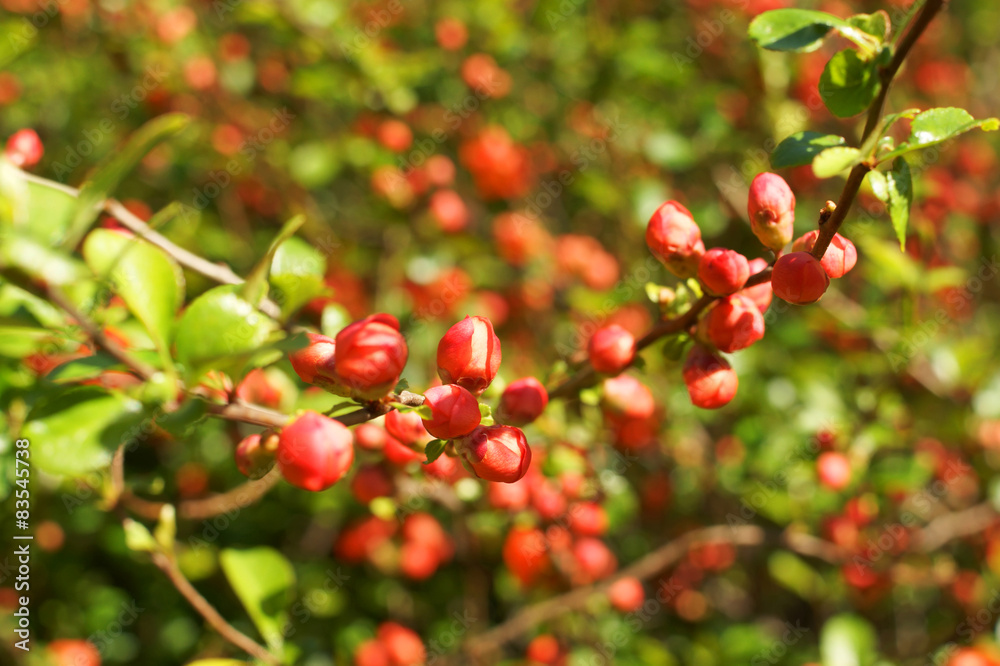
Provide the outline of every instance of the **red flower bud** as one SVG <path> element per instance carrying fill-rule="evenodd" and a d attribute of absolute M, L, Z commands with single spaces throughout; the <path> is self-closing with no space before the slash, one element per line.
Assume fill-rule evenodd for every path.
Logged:
<path fill-rule="evenodd" d="M 431 409 L 432 419 L 424 419 L 424 427 L 434 437 L 445 440 L 452 439 L 468 434 L 482 421 L 478 401 L 470 392 L 454 383 L 428 389 L 425 393 L 425 405 Z"/>
<path fill-rule="evenodd" d="M 780 298 L 790 303 L 802 305 L 815 302 L 824 294 L 829 284 L 829 277 L 821 263 L 810 254 L 806 252 L 793 252 L 782 256 L 778 259 L 773 268 L 771 283 L 774 293 Z"/>
<path fill-rule="evenodd" d="M 629 613 L 634 612 L 641 608 L 645 600 L 645 594 L 643 586 L 640 580 L 634 577 L 627 576 L 619 579 L 612 584 L 608 591 L 609 600 L 614 608 L 620 612 L 625 613 Z"/>
<path fill-rule="evenodd" d="M 13 164 L 21 168 L 30 168 L 39 162 L 43 155 L 44 149 L 38 134 L 33 129 L 23 129 L 10 136 L 6 145 L 6 156 Z"/>
<path fill-rule="evenodd" d="M 577 582 L 581 584 L 589 584 L 607 577 L 613 574 L 618 565 L 616 557 L 604 543 L 598 539 L 590 537 L 578 539 L 573 547 L 572 553 L 577 565 Z"/>
<path fill-rule="evenodd" d="M 453 325 L 445 334 L 439 343 L 437 354 L 438 374 L 444 384 L 457 384 L 478 396 L 488 387 L 495 377 L 501 361 L 501 349 L 500 342 L 489 319 L 481 316 L 468 317 Z"/>
<path fill-rule="evenodd" d="M 267 374 L 263 369 L 257 368 L 247 374 L 236 388 L 236 396 L 247 402 L 277 409 L 280 408 L 283 396 L 281 385 L 275 383 L 274 379 Z"/>
<path fill-rule="evenodd" d="M 391 497 L 395 491 L 393 480 L 382 466 L 369 464 L 361 466 L 357 471 L 352 480 L 350 486 L 352 493 L 357 501 L 363 504 L 367 504 L 378 497 Z"/>
<path fill-rule="evenodd" d="M 705 318 L 705 323 L 708 337 L 715 346 L 722 351 L 729 353 L 747 348 L 762 338 L 764 334 L 764 319 L 757 305 L 751 300 L 740 294 L 735 294 L 719 300 L 709 311 Z"/>
<path fill-rule="evenodd" d="M 597 372 L 608 374 L 617 374 L 629 366 L 634 359 L 636 348 L 635 340 L 632 334 L 617 324 L 611 324 L 596 331 L 589 341 L 588 348 L 588 355 L 590 363 Z"/>
<path fill-rule="evenodd" d="M 618 420 L 639 420 L 651 417 L 655 410 L 655 402 L 649 389 L 638 380 L 630 375 L 621 375 L 603 381 L 603 395 L 602 404 L 607 414 Z"/>
<path fill-rule="evenodd" d="M 310 344 L 289 354 L 289 359 L 294 370 L 304 382 L 311 384 L 322 382 L 333 383 L 337 381 L 335 370 L 335 356 L 336 344 L 335 340 L 327 336 L 315 333 L 307 333 Z"/>
<path fill-rule="evenodd" d="M 459 451 L 476 476 L 487 481 L 511 483 L 523 477 L 529 468 L 531 457 L 531 452 L 523 432 L 516 427 L 501 425 L 480 426 L 457 443 Z"/>
<path fill-rule="evenodd" d="M 342 330 L 336 337 L 335 372 L 340 384 L 350 389 L 352 397 L 364 400 L 374 400 L 384 396 L 395 387 L 407 360 L 408 352 L 406 342 L 400 334 L 398 321 L 390 315 L 379 313 L 353 323 Z"/>
<path fill-rule="evenodd" d="M 751 183 L 748 201 L 748 213 L 753 232 L 761 243 L 777 253 L 792 240 L 795 208 L 795 197 L 785 180 L 779 175 L 772 173 L 762 173 L 757 175 Z"/>
<path fill-rule="evenodd" d="M 363 642 L 359 645 L 355 653 L 354 660 L 354 666 L 392 666 L 387 649 L 375 639 L 371 639 Z"/>
<path fill-rule="evenodd" d="M 426 650 L 419 637 L 414 631 L 394 622 L 385 622 L 377 628 L 377 639 L 386 649 L 390 657 L 390 661 L 393 666 L 417 666 L 426 662 Z"/>
<path fill-rule="evenodd" d="M 423 421 L 418 413 L 414 411 L 400 412 L 402 411 L 394 410 L 385 415 L 385 428 L 387 432 L 399 441 L 403 445 L 409 447 L 424 445 L 432 439 L 426 429 Z"/>
<path fill-rule="evenodd" d="M 364 423 L 357 426 L 354 430 L 354 436 L 356 444 L 365 450 L 376 451 L 382 450 L 386 443 L 388 435 L 385 429 L 374 424 L 370 423 Z"/>
<path fill-rule="evenodd" d="M 50 642 L 46 647 L 46 653 L 54 666 L 101 666 L 101 654 L 92 642 L 78 639 L 58 639 Z"/>
<path fill-rule="evenodd" d="M 842 452 L 829 451 L 821 454 L 817 459 L 817 471 L 820 482 L 825 486 L 833 490 L 840 490 L 844 488 L 850 483 L 851 473 L 851 467 L 849 459 Z"/>
<path fill-rule="evenodd" d="M 692 404 L 703 409 L 715 409 L 723 406 L 732 400 L 738 390 L 738 379 L 735 372 L 725 359 L 712 353 L 708 348 L 697 344 L 688 354 L 682 373 Z"/>
<path fill-rule="evenodd" d="M 547 550 L 545 534 L 535 527 L 514 527 L 508 531 L 502 550 L 502 557 L 507 567 L 523 586 L 527 586 L 548 570 L 551 563 Z"/>
<path fill-rule="evenodd" d="M 573 505 L 569 510 L 569 527 L 577 536 L 602 536 L 608 529 L 608 517 L 603 507 L 594 502 L 581 502 Z"/>
<path fill-rule="evenodd" d="M 820 261 L 821 264 L 829 277 L 834 279 L 842 277 L 853 268 L 857 260 L 857 250 L 852 242 L 838 233 L 836 233 Z M 793 244 L 793 251 L 811 252 L 819 235 L 819 230 L 813 230 L 795 240 Z"/>
<path fill-rule="evenodd" d="M 650 251 L 675 275 L 682 278 L 692 277 L 697 274 L 699 261 L 704 252 L 700 230 L 687 208 L 675 201 L 667 201 L 655 211 L 648 223 L 645 238 Z"/>
<path fill-rule="evenodd" d="M 353 461 L 354 451 L 351 432 L 339 422 L 315 412 L 307 411 L 282 430 L 279 440 L 277 459 L 282 474 L 289 483 L 305 490 L 320 491 L 329 487 L 339 480 L 349 469 Z"/>
<path fill-rule="evenodd" d="M 523 426 L 537 419 L 545 409 L 548 403 L 548 394 L 543 385 L 535 377 L 525 377 L 510 383 L 503 392 L 497 412 L 497 418 L 505 424 L 516 426 Z"/>
<path fill-rule="evenodd" d="M 703 255 L 699 263 L 698 278 L 710 292 L 720 295 L 726 295 L 734 293 L 743 287 L 750 275 L 749 261 L 743 255 L 735 251 L 721 248 L 712 248 Z"/>
<path fill-rule="evenodd" d="M 424 459 L 424 455 L 415 451 L 401 443 L 395 437 L 389 436 L 386 440 L 383 451 L 386 460 L 393 464 L 401 467 L 413 462 L 421 461 Z"/>
<path fill-rule="evenodd" d="M 561 663 L 559 660 L 562 655 L 562 649 L 557 639 L 552 634 L 543 634 L 534 638 L 528 645 L 525 656 L 530 663 L 535 663 L 549 665 Z"/>
<path fill-rule="evenodd" d="M 279 436 L 273 431 L 269 430 L 262 433 L 249 435 L 240 442 L 235 450 L 234 455 L 237 467 L 242 474 L 252 479 L 262 478 L 273 466 L 275 461 L 275 453 L 278 446 Z"/>
<path fill-rule="evenodd" d="M 741 289 L 740 294 L 748 298 L 754 302 L 762 314 L 766 311 L 772 300 L 773 292 L 770 280 L 742 290 Z M 762 258 L 755 258 L 749 262 L 750 273 L 752 277 L 768 267 L 768 262 Z"/>

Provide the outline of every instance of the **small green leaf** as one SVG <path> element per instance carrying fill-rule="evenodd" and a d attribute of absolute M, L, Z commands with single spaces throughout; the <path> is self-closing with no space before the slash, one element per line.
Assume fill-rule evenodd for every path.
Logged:
<path fill-rule="evenodd" d="M 272 242 L 268 250 L 251 271 L 241 289 L 241 297 L 256 306 L 267 293 L 267 284 L 268 276 L 276 252 L 281 245 L 292 236 L 301 227 L 305 220 L 304 216 L 298 215 L 287 221 Z"/>
<path fill-rule="evenodd" d="M 313 299 L 324 294 L 327 289 L 324 279 L 326 268 L 326 261 L 324 255 L 300 237 L 292 237 L 281 244 L 275 252 L 270 271 L 270 282 L 274 290 L 273 298 L 279 305 L 283 315 L 288 316 Z"/>
<path fill-rule="evenodd" d="M 164 504 L 160 512 L 159 522 L 154 530 L 153 536 L 161 551 L 165 553 L 172 553 L 174 549 L 174 543 L 176 536 L 176 511 L 173 505 L 169 504 Z"/>
<path fill-rule="evenodd" d="M 175 344 L 178 358 L 186 367 L 189 373 L 196 376 L 211 368 L 219 370 L 233 376 L 240 376 L 243 369 L 254 355 L 275 336 L 281 333 L 276 322 L 257 310 L 253 305 L 238 295 L 239 285 L 223 285 L 209 290 L 188 306 L 178 323 Z"/>
<path fill-rule="evenodd" d="M 823 666 L 869 666 L 877 660 L 877 638 L 876 633 L 868 621 L 858 616 L 844 613 L 833 617 L 824 624 L 820 637 L 820 653 Z"/>
<path fill-rule="evenodd" d="M 447 443 L 440 439 L 434 439 L 426 445 L 425 452 L 427 460 L 422 464 L 430 464 L 436 461 L 444 451 Z"/>
<path fill-rule="evenodd" d="M 96 219 L 104 202 L 119 184 L 144 156 L 160 143 L 186 128 L 189 123 L 189 117 L 183 114 L 172 113 L 159 116 L 148 122 L 135 132 L 122 149 L 113 151 L 96 168 L 92 176 L 84 185 L 80 191 L 75 211 L 66 236 L 62 243 L 64 247 L 74 247 Z"/>
<path fill-rule="evenodd" d="M 61 241 L 65 234 L 74 209 L 77 203 L 76 198 L 65 192 L 30 180 L 27 184 L 28 198 L 27 202 L 28 224 L 25 232 L 46 245 L 54 247 Z"/>
<path fill-rule="evenodd" d="M 227 579 L 249 615 L 270 648 L 278 652 L 284 643 L 283 630 L 288 621 L 287 608 L 295 582 L 294 570 L 288 560 L 279 551 L 266 547 L 258 547 L 243 550 L 225 549 L 220 553 L 220 562 Z"/>
<path fill-rule="evenodd" d="M 820 78 L 819 85 L 819 92 L 828 109 L 838 117 L 844 118 L 856 115 L 867 109 L 879 92 L 881 85 L 874 63 L 862 59 L 854 49 L 846 49 L 835 54 L 827 64 Z"/>
<path fill-rule="evenodd" d="M 22 430 L 22 436 L 38 443 L 32 449 L 32 461 L 38 468 L 50 473 L 60 475 L 80 476 L 110 463 L 114 449 L 134 436 L 144 416 L 141 404 L 122 395 L 94 387 L 81 387 L 59 392 L 39 401 L 32 409 Z"/>
<path fill-rule="evenodd" d="M 863 158 L 861 151 L 855 148 L 839 146 L 827 149 L 817 155 L 813 161 L 813 172 L 817 178 L 830 178 L 862 162 Z"/>
<path fill-rule="evenodd" d="M 803 53 L 816 50 L 835 24 L 844 22 L 839 18 L 823 12 L 799 9 L 784 9 L 765 12 L 753 19 L 748 28 L 748 36 L 762 48 L 778 51 L 792 51 Z"/>
<path fill-rule="evenodd" d="M 82 262 L 32 238 L 20 235 L 8 234 L 0 244 L 0 268 L 14 271 L 30 278 L 35 282 L 42 282 L 46 284 L 60 286 L 74 283 L 89 278 L 89 272 Z"/>
<path fill-rule="evenodd" d="M 495 421 L 490 406 L 483 403 L 479 403 L 479 409 L 481 416 L 481 425 L 486 426 L 494 425 Z"/>
<path fill-rule="evenodd" d="M 94 378 L 109 370 L 128 370 L 126 366 L 114 357 L 102 352 L 98 352 L 90 356 L 70 360 L 56 367 L 46 376 L 46 380 L 51 381 L 58 384 L 76 382 Z M 160 359 L 158 354 L 149 350 L 130 350 L 131 356 L 155 368 Z M 4 335 L 0 331 L 0 336 Z"/>
<path fill-rule="evenodd" d="M 827 149 L 832 147 L 843 146 L 846 142 L 846 138 L 835 135 L 826 135 L 821 133 L 809 131 L 804 131 L 793 134 L 782 141 L 773 152 L 770 159 L 772 167 L 776 169 L 806 165 L 812 162 L 815 156 Z"/>
<path fill-rule="evenodd" d="M 922 112 L 913 118 L 908 139 L 893 151 L 883 156 L 880 161 L 888 161 L 909 152 L 938 144 L 977 128 L 987 131 L 994 131 L 1000 128 L 1000 119 L 994 117 L 981 120 L 977 120 L 964 109 L 952 107 L 930 109 Z"/>
<path fill-rule="evenodd" d="M 86 237 L 82 250 L 86 262 L 97 275 L 110 281 L 115 291 L 122 297 L 129 309 L 146 328 L 155 345 L 169 358 L 169 345 L 176 312 L 184 300 L 184 277 L 179 265 L 165 252 L 159 248 L 134 237 L 130 238 L 106 229 L 96 229 Z"/>
<path fill-rule="evenodd" d="M 878 199 L 886 204 L 901 250 L 905 250 L 905 240 L 908 223 L 909 211 L 912 200 L 912 178 L 908 163 L 902 158 L 897 158 L 891 171 L 885 172 L 873 171 L 869 173 L 869 180 L 873 193 Z"/>
<path fill-rule="evenodd" d="M 879 10 L 871 14 L 859 14 L 848 17 L 847 22 L 851 25 L 876 38 L 880 43 L 884 43 L 889 39 L 891 31 L 891 20 L 887 12 L 883 10 Z"/>
<path fill-rule="evenodd" d="M 406 378 L 401 378 L 394 389 L 393 392 L 398 394 L 409 389 L 410 385 Z"/>
<path fill-rule="evenodd" d="M 127 517 L 123 522 L 126 546 L 133 551 L 142 552 L 157 552 L 158 548 L 157 543 L 147 528 L 142 524 Z"/>
<path fill-rule="evenodd" d="M 800 9 L 780 9 L 762 13 L 751 22 L 748 29 L 748 35 L 762 48 L 778 51 L 811 52 L 818 48 L 831 29 L 835 29 L 843 36 L 852 41 L 867 53 L 872 53 L 881 42 L 857 26 L 836 16 L 819 11 Z"/>

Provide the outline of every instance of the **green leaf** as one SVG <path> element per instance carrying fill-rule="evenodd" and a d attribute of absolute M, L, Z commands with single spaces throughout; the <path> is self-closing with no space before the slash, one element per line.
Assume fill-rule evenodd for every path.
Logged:
<path fill-rule="evenodd" d="M 875 63 L 863 60 L 854 49 L 845 49 L 834 55 L 824 69 L 819 82 L 819 92 L 828 109 L 836 116 L 843 118 L 854 116 L 866 110 L 878 94 L 881 86 Z"/>
<path fill-rule="evenodd" d="M 812 162 L 815 156 L 827 149 L 832 147 L 843 146 L 846 142 L 846 138 L 835 135 L 828 135 L 811 131 L 802 131 L 785 138 L 774 150 L 770 159 L 772 167 L 776 169 L 806 165 Z"/>
<path fill-rule="evenodd" d="M 28 224 L 25 233 L 46 245 L 55 246 L 61 242 L 67 230 L 73 211 L 77 204 L 76 198 L 65 192 L 33 181 L 27 181 L 27 212 Z"/>
<path fill-rule="evenodd" d="M 258 262 L 250 273 L 241 289 L 241 297 L 256 306 L 267 293 L 267 285 L 268 273 L 271 268 L 272 262 L 278 247 L 288 239 L 301 227 L 305 220 L 304 216 L 297 215 L 285 223 L 282 228 L 272 242 L 264 256 Z"/>
<path fill-rule="evenodd" d="M 489 405 L 483 403 L 479 403 L 479 409 L 481 416 L 481 425 L 486 426 L 494 425 L 495 420 L 492 413 L 492 410 Z"/>
<path fill-rule="evenodd" d="M 874 37 L 881 43 L 887 42 L 891 32 L 891 20 L 887 12 L 883 10 L 879 10 L 871 14 L 859 14 L 848 17 L 847 22 L 851 25 Z"/>
<path fill-rule="evenodd" d="M 31 281 L 60 286 L 77 282 L 89 278 L 89 272 L 84 264 L 76 259 L 54 249 L 48 245 L 26 236 L 12 234 L 4 237 L 0 243 L 0 268 L 14 271 L 31 279 Z"/>
<path fill-rule="evenodd" d="M 46 376 L 46 380 L 56 383 L 68 383 L 81 381 L 94 378 L 109 370 L 128 370 L 126 366 L 115 358 L 103 352 L 98 352 L 90 356 L 70 360 L 56 367 Z M 130 356 L 156 368 L 160 359 L 159 355 L 149 350 L 130 350 Z M 0 331 L 0 336 L 4 335 Z"/>
<path fill-rule="evenodd" d="M 124 518 L 123 523 L 126 546 L 130 549 L 139 552 L 157 552 L 158 548 L 156 541 L 146 527 L 142 524 L 129 518 Z"/>
<path fill-rule="evenodd" d="M 83 245 L 82 252 L 86 262 L 97 275 L 111 282 L 114 290 L 122 297 L 129 309 L 145 327 L 157 348 L 169 359 L 169 345 L 176 312 L 184 300 L 184 280 L 182 270 L 170 256 L 159 248 L 134 237 L 130 238 L 108 229 L 96 229 L 88 235 Z"/>
<path fill-rule="evenodd" d="M 30 413 L 21 435 L 32 441 L 32 462 L 40 469 L 53 474 L 79 476 L 109 464 L 114 450 L 121 444 L 136 436 L 137 428 L 144 416 L 140 402 L 94 387 L 83 387 L 57 393 L 37 403 Z"/>
<path fill-rule="evenodd" d="M 435 462 L 445 450 L 446 442 L 440 439 L 434 439 L 426 445 L 425 452 L 427 459 L 423 464 L 429 464 Z"/>
<path fill-rule="evenodd" d="M 292 566 L 279 551 L 267 547 L 258 547 L 243 550 L 225 549 L 220 554 L 221 567 L 234 591 L 270 648 L 278 652 L 283 644 L 283 629 L 288 621 L 287 608 L 295 582 L 295 575 Z"/>
<path fill-rule="evenodd" d="M 165 553 L 172 553 L 174 549 L 174 544 L 176 537 L 176 511 L 173 505 L 169 504 L 164 504 L 161 509 L 159 520 L 154 530 L 153 535 L 161 551 Z"/>
<path fill-rule="evenodd" d="M 1000 128 L 1000 119 L 994 117 L 977 120 L 964 109 L 952 107 L 928 109 L 914 116 L 911 125 L 911 133 L 907 140 L 894 150 L 882 157 L 880 161 L 887 161 L 909 152 L 941 143 L 973 129 L 980 128 L 984 131 L 994 131 Z"/>
<path fill-rule="evenodd" d="M 247 662 L 240 660 L 217 658 L 219 659 L 201 659 L 187 664 L 184 666 L 246 666 Z"/>
<path fill-rule="evenodd" d="M 863 158 L 861 151 L 855 148 L 839 146 L 837 147 L 829 148 L 818 154 L 813 160 L 813 172 L 817 178 L 830 178 L 862 162 Z"/>
<path fill-rule="evenodd" d="M 270 271 L 270 283 L 276 289 L 273 298 L 279 305 L 283 315 L 288 316 L 313 299 L 324 294 L 327 289 L 324 279 L 326 268 L 326 261 L 324 255 L 300 237 L 292 237 L 281 244 L 274 255 Z"/>
<path fill-rule="evenodd" d="M 913 196 L 911 170 L 904 158 L 896 158 L 891 171 L 886 172 L 872 171 L 869 175 L 869 179 L 873 192 L 877 198 L 887 204 L 891 221 L 902 251 L 905 249 L 905 241 L 909 215 L 909 211 Z"/>
<path fill-rule="evenodd" d="M 63 242 L 63 247 L 74 247 L 96 219 L 104 202 L 119 184 L 144 156 L 159 144 L 185 128 L 189 123 L 189 117 L 183 114 L 172 113 L 162 115 L 149 121 L 135 132 L 122 149 L 113 151 L 97 166 L 92 176 L 81 188 L 73 217 L 67 234 Z"/>
<path fill-rule="evenodd" d="M 333 338 L 344 328 L 353 321 L 348 311 L 341 304 L 331 303 L 324 307 L 321 317 L 320 329 L 323 335 Z M 397 393 L 408 388 L 408 385 L 400 389 L 397 385 L 396 391 Z"/>
<path fill-rule="evenodd" d="M 833 617 L 824 624 L 820 637 L 820 652 L 823 666 L 868 666 L 877 660 L 877 636 L 869 622 L 859 616 L 845 613 Z"/>
<path fill-rule="evenodd" d="M 780 9 L 762 13 L 751 22 L 748 29 L 748 35 L 762 48 L 778 51 L 792 51 L 802 53 L 813 51 L 818 48 L 831 29 L 836 29 L 840 34 L 854 42 L 868 54 L 878 47 L 878 41 L 863 30 L 847 21 L 833 15 L 818 11 L 799 9 Z"/>
<path fill-rule="evenodd" d="M 223 285 L 209 290 L 188 306 L 178 323 L 175 343 L 178 359 L 184 364 L 191 375 L 198 376 L 209 369 L 217 369 L 234 377 L 240 376 L 243 369 L 254 355 L 281 332 L 276 322 L 257 310 L 253 305 L 238 295 L 239 285 Z"/>

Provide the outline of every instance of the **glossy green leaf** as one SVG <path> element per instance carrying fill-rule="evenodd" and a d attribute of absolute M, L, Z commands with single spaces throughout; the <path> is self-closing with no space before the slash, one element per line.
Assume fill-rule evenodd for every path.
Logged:
<path fill-rule="evenodd" d="M 429 464 L 435 462 L 441 455 L 444 451 L 446 446 L 446 442 L 439 439 L 434 439 L 426 445 L 425 451 L 426 457 L 426 461 L 422 464 Z"/>
<path fill-rule="evenodd" d="M 33 283 L 43 282 L 47 284 L 60 286 L 76 282 L 90 277 L 89 272 L 83 263 L 72 257 L 53 249 L 48 245 L 30 237 L 17 234 L 12 234 L 5 237 L 0 244 L 0 267 L 30 278 Z"/>
<path fill-rule="evenodd" d="M 327 289 L 324 280 L 326 269 L 326 261 L 324 255 L 300 237 L 291 237 L 280 245 L 274 254 L 270 272 L 270 283 L 274 289 L 273 298 L 279 305 L 284 316 L 289 316 L 311 300 L 323 294 Z"/>
<path fill-rule="evenodd" d="M 902 251 L 905 247 L 905 241 L 908 224 L 909 212 L 913 196 L 911 170 L 904 158 L 896 158 L 892 170 L 886 172 L 872 171 L 869 175 L 869 179 L 873 192 L 878 199 L 886 203 L 892 224 Z"/>
<path fill-rule="evenodd" d="M 103 204 L 128 173 L 132 171 L 141 159 L 160 143 L 181 131 L 189 124 L 189 117 L 183 114 L 173 113 L 159 116 L 149 121 L 133 134 L 122 149 L 113 151 L 96 168 L 92 176 L 81 189 L 72 220 L 66 237 L 63 243 L 64 247 L 71 247 L 75 245 L 97 218 Z"/>
<path fill-rule="evenodd" d="M 267 294 L 267 282 L 275 254 L 279 247 L 294 235 L 297 230 L 301 227 L 306 219 L 300 215 L 294 217 L 285 223 L 270 245 L 268 250 L 251 271 L 241 289 L 241 297 L 255 305 L 259 303 Z"/>
<path fill-rule="evenodd" d="M 250 303 L 238 295 L 239 285 L 223 285 L 209 290 L 188 306 L 177 325 L 175 344 L 178 358 L 186 367 L 189 373 L 196 376 L 209 369 L 216 369 L 235 377 L 240 375 L 249 360 L 279 333 L 279 326 L 276 322 L 259 311 Z"/>
<path fill-rule="evenodd" d="M 167 353 L 175 316 L 184 299 L 184 280 L 182 271 L 175 261 L 161 249 L 134 237 L 130 238 L 106 229 L 96 229 L 87 236 L 82 249 L 84 258 L 93 271 L 101 277 L 110 281 L 115 292 L 119 294 L 135 317 L 142 322 L 154 343 L 160 349 Z"/>
<path fill-rule="evenodd" d="M 847 22 L 851 25 L 874 37 L 880 42 L 884 42 L 888 40 L 891 32 L 891 20 L 887 12 L 883 10 L 879 10 L 871 14 L 859 14 L 848 17 Z"/>
<path fill-rule="evenodd" d="M 867 51 L 873 50 L 879 44 L 873 37 L 849 22 L 824 12 L 802 9 L 780 9 L 762 13 L 751 22 L 748 29 L 749 36 L 762 48 L 778 51 L 792 51 L 802 53 L 813 51 L 818 48 L 831 29 L 836 29 L 840 34 L 854 42 Z"/>
<path fill-rule="evenodd" d="M 243 550 L 225 549 L 220 553 L 220 564 L 227 579 L 249 615 L 271 649 L 277 651 L 283 644 L 283 629 L 288 621 L 287 609 L 295 582 L 295 575 L 292 566 L 279 551 L 266 547 L 257 547 Z"/>
<path fill-rule="evenodd" d="M 893 151 L 882 157 L 881 161 L 887 161 L 909 152 L 941 143 L 969 131 L 979 128 L 985 131 L 994 131 L 1000 128 L 1000 119 L 994 117 L 977 120 L 964 109 L 952 107 L 944 107 L 926 110 L 913 117 L 910 136 Z"/>
<path fill-rule="evenodd" d="M 802 131 L 794 134 L 784 139 L 774 150 L 770 159 L 772 167 L 776 169 L 806 165 L 812 162 L 815 156 L 827 149 L 832 147 L 843 146 L 846 142 L 846 138 L 835 135 L 829 135 L 811 131 Z"/>
<path fill-rule="evenodd" d="M 43 185 L 33 181 L 27 181 L 27 215 L 28 221 L 26 233 L 44 244 L 55 246 L 61 242 L 65 234 L 77 202 L 76 198 L 61 190 Z"/>
<path fill-rule="evenodd" d="M 140 402 L 93 387 L 82 387 L 55 394 L 40 402 L 32 409 L 22 430 L 22 436 L 32 441 L 32 464 L 49 473 L 78 476 L 109 464 L 114 450 L 135 434 L 144 416 Z"/>
<path fill-rule="evenodd" d="M 103 352 L 99 352 L 94 355 L 73 359 L 62 364 L 53 369 L 45 378 L 55 383 L 71 383 L 94 378 L 109 370 L 127 370 L 126 366 L 115 358 Z M 159 355 L 148 350 L 130 350 L 130 355 L 147 364 L 156 367 L 160 359 Z"/>
<path fill-rule="evenodd" d="M 133 551 L 142 552 L 157 552 L 158 546 L 156 541 L 146 526 L 130 518 L 123 519 L 123 526 L 126 546 Z"/>
<path fill-rule="evenodd" d="M 826 65 L 819 81 L 819 92 L 828 109 L 835 115 L 842 118 L 850 117 L 861 113 L 867 109 L 879 92 L 881 85 L 874 63 L 862 59 L 854 49 L 845 49 L 834 55 Z"/>
<path fill-rule="evenodd" d="M 818 178 L 827 178 L 832 177 L 862 162 L 863 158 L 861 151 L 855 148 L 841 146 L 826 149 L 814 158 L 812 163 L 814 175 Z"/>
<path fill-rule="evenodd" d="M 870 623 L 866 620 L 856 615 L 844 613 L 833 617 L 824 624 L 820 637 L 820 652 L 823 666 L 868 666 L 877 660 L 877 636 Z"/>

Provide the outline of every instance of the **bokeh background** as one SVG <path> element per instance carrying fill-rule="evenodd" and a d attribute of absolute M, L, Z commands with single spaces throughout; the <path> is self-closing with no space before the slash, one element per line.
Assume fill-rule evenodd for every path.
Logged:
<path fill-rule="evenodd" d="M 398 315 L 410 345 L 409 386 L 422 391 L 434 377 L 434 351 L 443 330 L 468 313 L 490 316 L 504 346 L 502 373 L 486 399 L 519 376 L 553 377 L 579 357 L 594 326 L 613 321 L 641 335 L 658 316 L 645 285 L 674 283 L 647 251 L 642 236 L 650 213 L 668 197 L 685 202 L 701 226 L 706 243 L 764 256 L 745 219 L 746 187 L 780 139 L 803 128 L 858 137 L 858 120 L 834 120 L 821 104 L 816 83 L 838 40 L 809 55 L 762 53 L 745 37 L 750 17 L 777 6 L 815 7 L 842 16 L 884 8 L 897 20 L 909 2 L 740 0 L 628 1 L 335 2 L 327 0 L 216 0 L 169 2 L 1 0 L 0 136 L 34 127 L 46 147 L 37 174 L 75 187 L 145 121 L 172 110 L 191 115 L 192 126 L 148 155 L 115 194 L 143 219 L 175 201 L 189 212 L 157 228 L 176 243 L 246 275 L 288 217 L 306 214 L 303 232 L 325 266 L 329 294 L 306 305 L 298 321 L 327 331 L 377 310 Z M 501 552 L 512 526 L 558 524 L 546 502 L 566 502 L 567 485 L 580 480 L 609 516 L 605 541 L 622 567 L 680 534 L 700 526 L 752 524 L 809 533 L 852 554 L 843 563 L 791 552 L 777 543 L 743 550 L 719 543 L 696 549 L 646 587 L 651 598 L 664 585 L 673 591 L 639 622 L 599 601 L 529 630 L 509 643 L 502 658 L 518 664 L 535 634 L 555 634 L 568 664 L 913 664 L 944 663 L 958 645 L 992 649 L 1000 603 L 1000 531 L 977 529 L 925 554 L 910 537 L 937 518 L 1000 498 L 1000 376 L 997 243 L 1000 206 L 995 135 L 975 133 L 925 153 L 915 168 L 916 196 L 905 253 L 900 252 L 883 206 L 865 190 L 842 231 L 859 247 L 859 264 L 814 307 L 771 304 L 765 340 L 731 359 L 741 378 L 737 399 L 718 413 L 692 408 L 670 348 L 653 347 L 636 375 L 652 388 L 660 407 L 656 427 L 624 435 L 607 429 L 591 394 L 572 404 L 556 404 L 527 432 L 546 482 L 524 510 L 499 509 L 477 481 L 457 481 L 458 508 L 420 496 L 364 503 L 343 483 L 319 495 L 280 485 L 258 503 L 210 521 L 180 521 L 179 557 L 186 576 L 235 626 L 253 636 L 255 629 L 219 567 L 221 549 L 269 546 L 283 553 L 295 573 L 291 642 L 306 665 L 350 664 L 356 647 L 390 616 L 420 632 L 433 658 L 523 606 L 565 592 L 575 583 L 555 569 L 522 585 Z M 39 647 L 22 663 L 45 664 L 42 643 L 59 638 L 91 638 L 106 664 L 174 665 L 209 656 L 235 656 L 143 555 L 127 549 L 120 521 L 102 502 L 106 474 L 75 479 L 40 475 L 34 481 L 33 629 Z M 953 1 L 914 50 L 890 95 L 890 110 L 960 105 L 982 118 L 1000 109 L 1000 6 L 991 0 Z M 248 428 L 209 420 L 180 438 L 156 433 L 127 457 L 127 477 L 138 494 L 161 501 L 196 498 L 241 484 L 231 449 Z M 400 571 L 399 536 L 383 538 L 357 563 L 332 547 L 351 524 L 415 509 L 433 514 L 455 542 L 455 556 L 422 581 Z M 47 362 L 5 348 L 0 359 L 0 401 L 12 421 Z M 818 181 L 807 167 L 783 172 L 798 197 L 796 234 L 813 229 L 820 206 L 840 193 L 840 179 Z M 281 362 L 269 371 L 284 410 L 325 403 Z M 851 483 L 838 492 L 817 483 L 816 456 L 832 448 L 852 462 Z M 0 497 L 12 502 L 11 427 L 3 426 Z M 0 613 L 0 662 L 14 661 L 11 616 Z M 12 578 L 0 570 L 0 608 L 13 609 Z M 189 298 L 214 285 L 188 271 Z M 842 645 L 856 646 L 861 661 L 837 660 Z M 476 617 L 456 632 L 454 613 Z"/>

